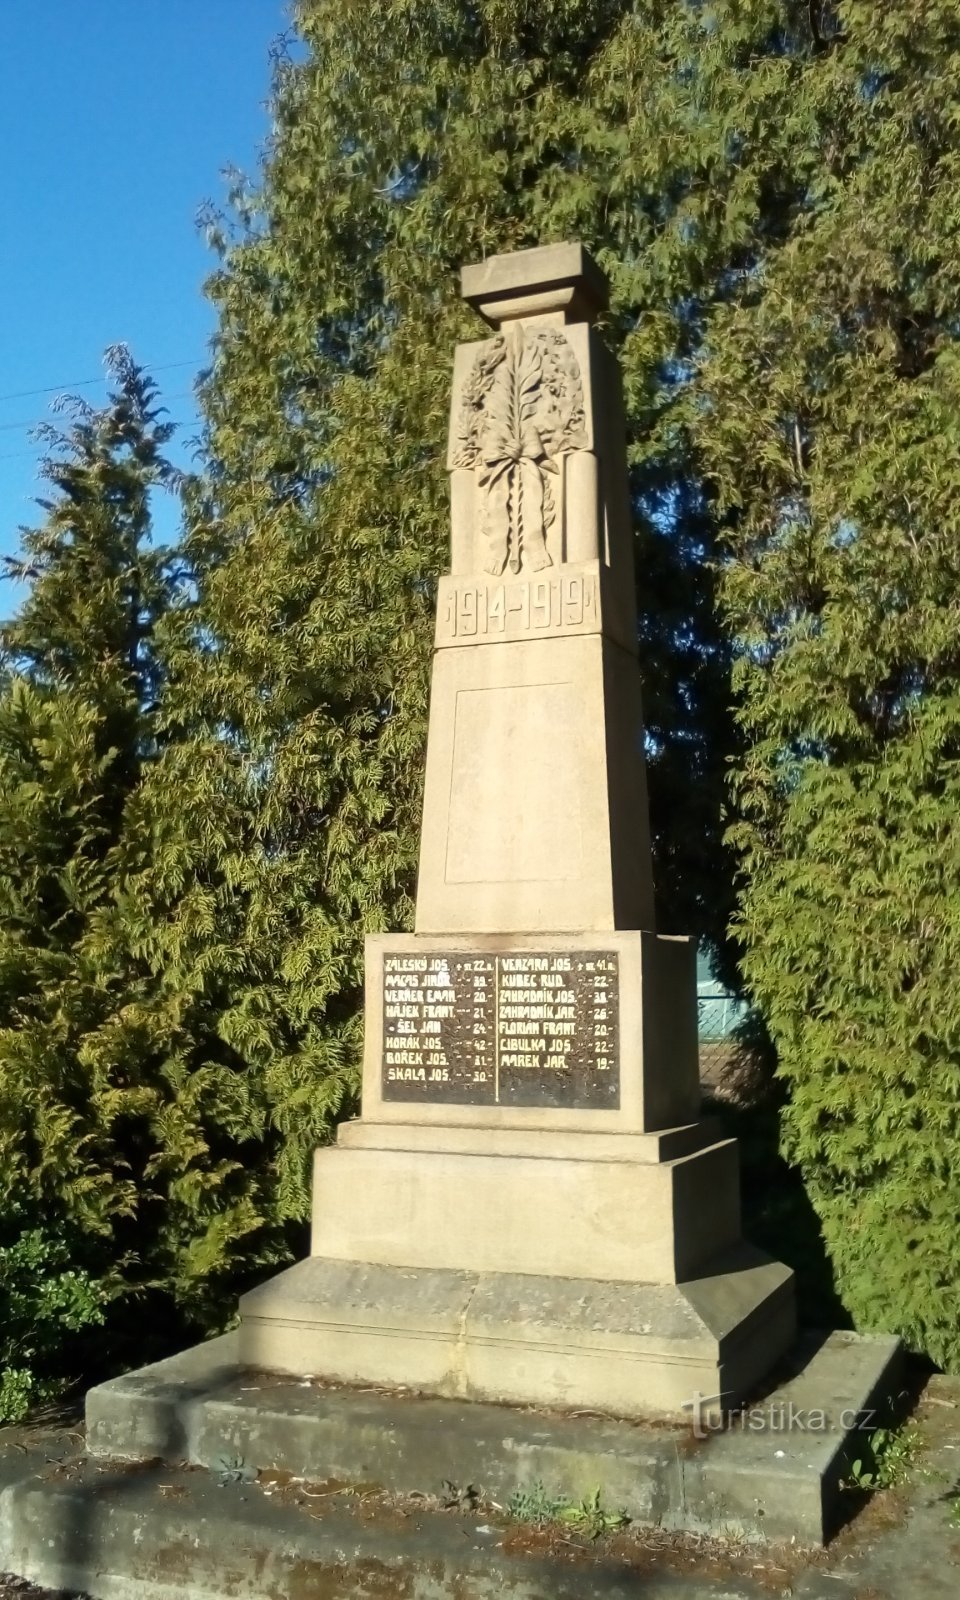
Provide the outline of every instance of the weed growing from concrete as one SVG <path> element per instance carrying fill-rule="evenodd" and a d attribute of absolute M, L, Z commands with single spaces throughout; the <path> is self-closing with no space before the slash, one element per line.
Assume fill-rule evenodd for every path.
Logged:
<path fill-rule="evenodd" d="M 582 1535 L 594 1539 L 627 1526 L 630 1519 L 624 1510 L 614 1511 L 603 1506 L 599 1487 L 591 1494 L 577 1503 L 565 1496 L 549 1494 L 542 1482 L 538 1480 L 528 1488 L 521 1488 L 510 1497 L 506 1508 L 510 1515 L 521 1521 L 534 1523 L 539 1526 L 552 1523 L 565 1526 Z"/>
<path fill-rule="evenodd" d="M 870 1492 L 898 1487 L 907 1481 L 916 1464 L 921 1441 L 919 1429 L 912 1424 L 899 1429 L 878 1428 L 871 1434 L 869 1455 L 853 1461 L 845 1487 Z"/>

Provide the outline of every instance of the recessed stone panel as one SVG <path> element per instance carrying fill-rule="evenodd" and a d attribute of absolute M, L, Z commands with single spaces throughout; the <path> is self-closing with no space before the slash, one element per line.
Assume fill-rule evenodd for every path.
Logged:
<path fill-rule="evenodd" d="M 456 702 L 445 877 L 447 884 L 544 882 L 578 878 L 582 870 L 581 804 L 576 769 L 560 783 L 556 761 L 577 722 L 575 684 L 560 682 L 458 690 Z"/>

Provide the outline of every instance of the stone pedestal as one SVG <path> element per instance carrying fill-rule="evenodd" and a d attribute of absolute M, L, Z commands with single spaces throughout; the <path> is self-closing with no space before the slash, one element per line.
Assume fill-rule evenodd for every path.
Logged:
<path fill-rule="evenodd" d="M 732 1405 L 776 1360 L 794 1337 L 792 1274 L 741 1241 L 736 1144 L 699 1121 L 695 952 L 691 941 L 657 936 L 654 921 L 631 535 L 618 371 L 589 322 L 606 301 L 604 276 L 578 245 L 535 250 L 464 269 L 463 293 L 496 331 L 456 351 L 447 466 L 451 476 L 451 570 L 439 587 L 415 934 L 368 937 L 362 1116 L 315 1156 L 312 1256 L 241 1301 L 240 1359 L 252 1365 L 471 1398 L 610 1409 L 625 1415 L 679 1412 L 696 1391 Z"/>
<path fill-rule="evenodd" d="M 688 1416 L 698 1399 L 704 1416 L 737 1404 L 794 1340 L 793 1304 L 789 1270 L 744 1245 L 716 1259 L 705 1275 L 676 1284 L 511 1273 L 392 1267 L 312 1256 L 244 1297 L 238 1351 L 242 1365 L 355 1383 L 400 1386 L 446 1397 L 604 1411 L 620 1417 Z"/>
<path fill-rule="evenodd" d="M 741 1240 L 736 1143 L 699 1119 L 694 953 L 691 941 L 631 930 L 601 934 L 372 936 L 367 942 L 363 1118 L 341 1126 L 337 1146 L 316 1151 L 311 1258 L 243 1297 L 239 1335 L 240 1359 L 251 1366 L 410 1387 L 449 1396 L 607 1409 L 622 1415 L 679 1414 L 695 1392 L 735 1402 L 790 1344 L 794 1330 L 792 1274 Z"/>

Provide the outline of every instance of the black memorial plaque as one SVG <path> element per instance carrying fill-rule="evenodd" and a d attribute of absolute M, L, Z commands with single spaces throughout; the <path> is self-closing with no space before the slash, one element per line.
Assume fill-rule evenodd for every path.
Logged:
<path fill-rule="evenodd" d="M 618 958 L 615 953 L 596 952 L 550 953 L 507 954 L 497 957 L 497 1102 L 512 1105 L 616 1109 L 619 1105 L 619 1023 Z"/>
<path fill-rule="evenodd" d="M 615 1109 L 619 1107 L 619 961 L 615 951 L 535 952 L 484 955 L 436 952 L 384 955 L 384 1038 L 382 1089 L 384 1100 L 470 1104 Z"/>
<path fill-rule="evenodd" d="M 419 955 L 384 955 L 384 1045 L 382 1087 L 384 1099 L 427 1102 L 434 1101 L 485 1105 L 495 1103 L 496 978 L 494 957 L 434 952 Z"/>

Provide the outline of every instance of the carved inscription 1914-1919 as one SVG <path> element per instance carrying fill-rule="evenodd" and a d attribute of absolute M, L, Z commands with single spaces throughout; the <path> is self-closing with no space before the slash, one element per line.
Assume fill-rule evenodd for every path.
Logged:
<path fill-rule="evenodd" d="M 619 1105 L 619 1021 L 618 958 L 616 952 L 592 951 L 501 954 L 429 952 L 384 956 L 384 1041 L 382 1089 L 384 1100 L 616 1109 Z"/>
<path fill-rule="evenodd" d="M 595 631 L 599 626 L 598 577 L 594 570 L 506 583 L 449 578 L 442 580 L 437 622 L 437 644 L 481 642 L 503 638 L 544 637 L 566 632 Z"/>

